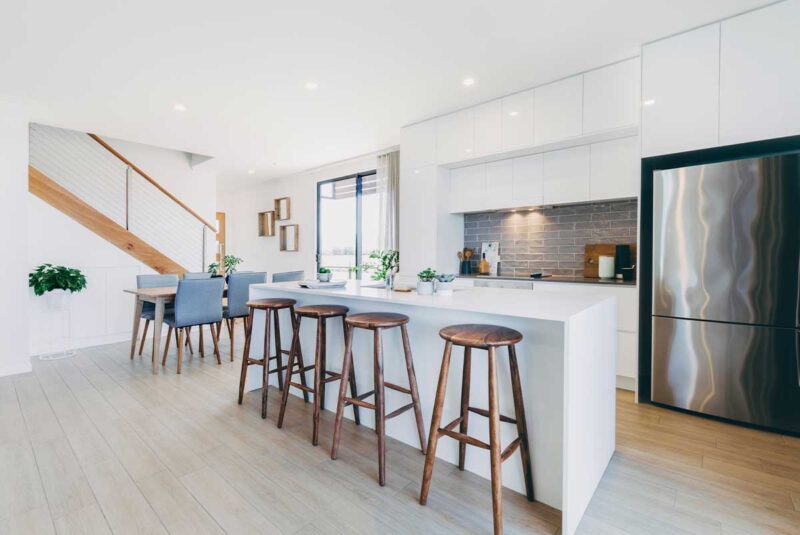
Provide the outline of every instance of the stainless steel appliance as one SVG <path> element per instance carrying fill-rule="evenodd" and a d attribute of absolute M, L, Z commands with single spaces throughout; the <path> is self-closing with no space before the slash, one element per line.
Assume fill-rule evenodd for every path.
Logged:
<path fill-rule="evenodd" d="M 658 403 L 774 429 L 800 434 L 800 153 L 655 171 L 653 186 L 652 400 Z"/>

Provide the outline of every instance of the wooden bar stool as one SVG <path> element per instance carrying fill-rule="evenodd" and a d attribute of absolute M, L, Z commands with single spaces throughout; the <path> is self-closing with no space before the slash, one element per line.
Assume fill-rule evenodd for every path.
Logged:
<path fill-rule="evenodd" d="M 279 389 L 283 389 L 283 378 L 281 373 L 284 369 L 282 362 L 282 355 L 289 353 L 282 349 L 280 332 L 279 311 L 283 309 L 288 309 L 290 313 L 293 327 L 295 323 L 294 307 L 296 300 L 287 298 L 268 298 L 248 301 L 249 314 L 246 319 L 246 337 L 240 378 L 238 404 L 242 405 L 248 365 L 256 364 L 262 366 L 263 385 L 262 390 L 262 418 L 266 418 L 267 404 L 268 379 L 270 374 L 277 373 Z M 265 325 L 263 359 L 250 359 L 251 336 L 255 310 L 265 310 Z M 275 356 L 270 356 L 271 318 L 274 324 L 274 336 L 276 352 Z M 274 359 L 277 365 L 276 369 L 270 370 L 270 363 Z M 305 386 L 305 376 L 301 374 L 301 381 Z M 302 355 L 298 355 L 298 361 L 302 364 Z"/>
<path fill-rule="evenodd" d="M 376 415 L 376 431 L 378 438 L 379 483 L 381 487 L 385 485 L 385 421 L 413 408 L 419 435 L 421 451 L 425 451 L 426 446 L 422 416 L 410 345 L 406 326 L 409 320 L 408 316 L 395 313 L 363 313 L 351 315 L 346 318 L 348 328 L 342 374 L 343 380 L 340 386 L 331 455 L 332 459 L 336 460 L 341 431 L 341 427 L 344 409 L 347 405 L 359 406 L 374 410 Z M 345 397 L 344 381 L 352 375 L 352 347 L 353 331 L 357 328 L 372 330 L 374 343 L 374 390 L 357 396 Z M 383 352 L 381 340 L 381 330 L 400 326 L 409 384 L 407 388 L 384 381 L 383 368 Z M 411 395 L 412 402 L 386 414 L 385 409 L 385 387 Z M 374 394 L 375 404 L 363 400 Z"/>
<path fill-rule="evenodd" d="M 306 397 L 310 391 L 313 395 L 313 421 L 312 442 L 314 446 L 318 445 L 320 410 L 324 410 L 326 383 L 342 379 L 342 374 L 327 370 L 326 351 L 326 323 L 328 319 L 342 317 L 343 339 L 347 340 L 347 326 L 345 319 L 348 311 L 348 307 L 337 305 L 308 305 L 295 308 L 296 319 L 294 323 L 292 344 L 290 352 L 281 404 L 278 427 L 282 427 L 289 394 L 289 387 L 293 386 L 303 391 Z M 317 319 L 315 360 L 314 364 L 307 367 L 303 366 L 302 359 L 300 337 L 300 325 L 303 317 Z M 314 369 L 314 382 L 313 387 L 308 387 L 304 380 L 301 385 L 291 381 L 293 373 L 300 373 L 302 379 L 306 371 Z M 356 398 L 357 392 L 355 376 L 342 380 L 342 389 L 349 383 L 352 395 Z M 354 413 L 356 423 L 360 425 L 360 417 L 357 406 Z M 295 371 L 295 354 L 300 368 Z"/>
<path fill-rule="evenodd" d="M 438 439 L 444 435 L 459 441 L 459 469 L 463 470 L 467 443 L 490 451 L 494 533 L 502 534 L 501 464 L 518 449 L 520 449 L 528 501 L 533 501 L 534 497 L 530 453 L 515 344 L 522 340 L 522 333 L 508 328 L 491 325 L 467 324 L 450 326 L 441 330 L 439 334 L 446 341 L 434 406 L 420 497 L 420 503 L 425 506 L 430 486 Z M 464 357 L 460 412 L 460 416 L 445 426 L 440 427 L 451 354 L 453 345 L 464 346 Z M 471 352 L 472 348 L 488 350 L 488 376 L 489 410 L 469 406 Z M 496 348 L 504 346 L 508 349 L 515 417 L 511 418 L 499 413 L 496 361 Z M 468 435 L 468 416 L 470 412 L 489 418 L 490 438 L 488 444 Z M 518 437 L 501 451 L 499 423 L 502 422 L 517 424 Z M 457 425 L 460 431 L 454 431 Z"/>

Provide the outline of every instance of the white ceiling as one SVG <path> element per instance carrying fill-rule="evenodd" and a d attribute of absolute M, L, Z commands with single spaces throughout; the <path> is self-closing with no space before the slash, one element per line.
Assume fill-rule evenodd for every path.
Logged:
<path fill-rule="evenodd" d="M 36 121 L 213 156 L 222 188 L 283 175 L 398 144 L 403 125 L 638 54 L 641 44 L 771 2 L 764 0 L 561 0 L 488 1 L 484 0 L 243 1 L 107 0 L 21 0 L 5 4 L 0 22 L 0 92 L 34 100 Z M 474 87 L 463 87 L 460 81 L 469 75 L 477 79 Z M 313 93 L 304 87 L 311 80 L 320 86 Z M 172 109 L 177 102 L 186 106 L 185 113 Z"/>

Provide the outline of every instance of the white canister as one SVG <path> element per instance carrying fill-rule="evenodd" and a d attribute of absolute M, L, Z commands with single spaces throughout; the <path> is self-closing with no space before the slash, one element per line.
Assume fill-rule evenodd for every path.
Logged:
<path fill-rule="evenodd" d="M 615 258 L 612 256 L 599 256 L 599 277 L 605 279 L 613 279 L 615 276 Z"/>

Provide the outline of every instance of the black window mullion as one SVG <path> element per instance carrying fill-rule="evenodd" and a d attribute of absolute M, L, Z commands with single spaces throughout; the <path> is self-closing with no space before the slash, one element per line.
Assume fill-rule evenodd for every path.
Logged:
<path fill-rule="evenodd" d="M 362 175 L 356 175 L 356 241 L 355 254 L 356 256 L 355 265 L 360 265 L 362 257 Z M 356 275 L 358 280 L 362 279 L 362 270 L 357 270 Z"/>

